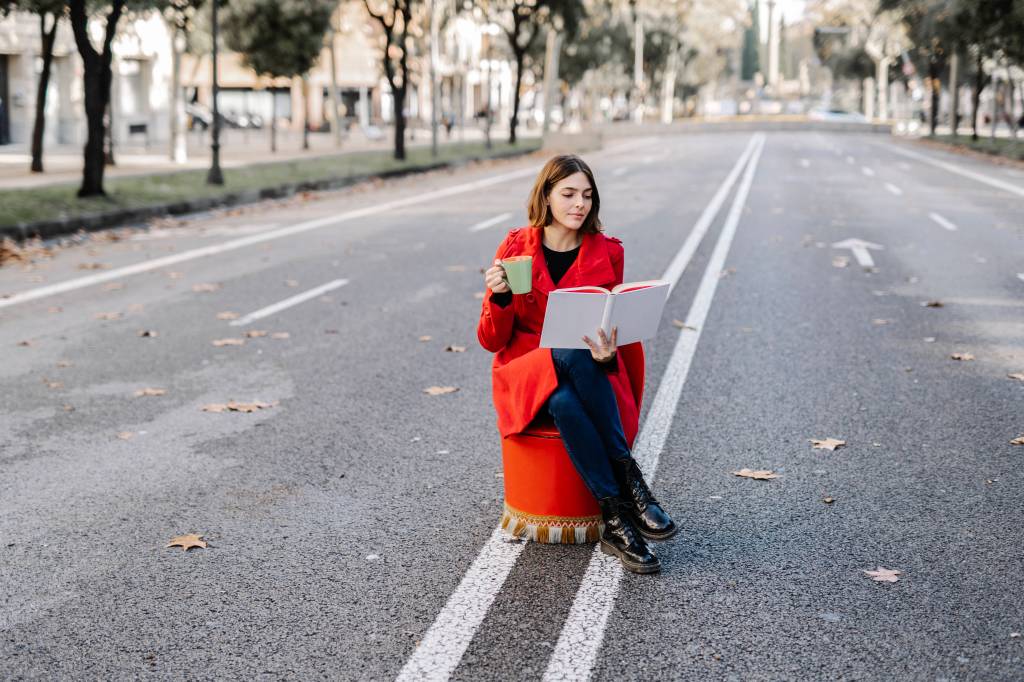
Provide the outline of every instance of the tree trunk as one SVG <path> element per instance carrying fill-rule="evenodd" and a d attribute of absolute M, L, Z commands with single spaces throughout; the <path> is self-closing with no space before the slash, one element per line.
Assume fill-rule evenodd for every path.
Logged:
<path fill-rule="evenodd" d="M 105 164 L 104 142 L 105 134 L 104 118 L 107 105 L 101 68 L 84 70 L 83 79 L 87 125 L 87 139 L 84 149 L 84 159 L 82 184 L 78 192 L 78 197 L 105 195 L 103 184 Z"/>
<path fill-rule="evenodd" d="M 517 134 L 518 118 L 520 102 L 520 94 L 523 71 L 523 62 L 525 54 L 525 50 L 515 50 L 516 70 L 516 78 L 513 95 L 513 105 L 510 123 L 510 129 L 509 144 L 514 145 L 517 143 Z"/>
<path fill-rule="evenodd" d="M 976 62 L 976 66 L 975 81 L 972 96 L 972 110 L 971 114 L 972 140 L 976 141 L 979 139 L 977 122 L 980 103 L 980 94 L 984 87 L 984 82 L 983 59 L 980 50 Z"/>
<path fill-rule="evenodd" d="M 40 21 L 42 56 L 43 63 L 37 89 L 36 105 L 31 147 L 31 172 L 43 173 L 43 141 L 45 129 L 45 108 L 48 85 L 50 79 L 53 56 L 53 50 L 56 34 L 60 19 L 60 14 L 54 14 L 51 28 L 47 31 L 46 22 L 47 12 L 39 12 Z"/>
<path fill-rule="evenodd" d="M 931 85 L 931 109 L 929 117 L 930 136 L 934 137 L 936 133 L 941 85 L 937 64 L 934 58 L 930 58 L 928 71 Z"/>
<path fill-rule="evenodd" d="M 405 145 L 405 134 L 406 124 L 404 108 L 406 93 L 406 88 L 404 84 L 400 89 L 392 88 L 394 106 L 395 122 L 395 138 L 394 158 L 397 160 L 405 160 L 406 156 Z"/>
<path fill-rule="evenodd" d="M 276 94 L 273 89 L 273 87 L 270 88 L 272 99 L 271 133 L 271 149 L 272 153 L 276 153 L 277 149 L 277 140 L 276 113 L 277 109 L 276 104 Z"/>

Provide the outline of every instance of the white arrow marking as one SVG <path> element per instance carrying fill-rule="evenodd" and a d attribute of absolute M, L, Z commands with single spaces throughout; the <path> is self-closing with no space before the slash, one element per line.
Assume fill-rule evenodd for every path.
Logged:
<path fill-rule="evenodd" d="M 856 238 L 849 238 L 832 244 L 832 248 L 846 249 L 850 249 L 861 267 L 873 267 L 874 263 L 868 249 L 884 250 L 884 246 Z"/>

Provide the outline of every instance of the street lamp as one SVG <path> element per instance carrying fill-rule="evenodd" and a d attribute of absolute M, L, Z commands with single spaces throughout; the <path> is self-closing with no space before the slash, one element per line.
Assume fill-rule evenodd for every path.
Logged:
<path fill-rule="evenodd" d="M 212 155 L 212 163 L 207 178 L 207 184 L 223 185 L 224 181 L 220 165 L 219 153 L 220 147 L 219 139 L 220 125 L 218 102 L 217 60 L 218 42 L 218 32 L 217 7 L 219 0 L 213 0 L 212 5 L 212 110 L 213 114 L 211 151 Z"/>

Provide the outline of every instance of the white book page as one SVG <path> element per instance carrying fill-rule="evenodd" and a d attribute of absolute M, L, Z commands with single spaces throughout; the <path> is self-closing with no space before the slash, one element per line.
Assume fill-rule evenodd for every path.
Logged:
<path fill-rule="evenodd" d="M 607 301 L 611 298 L 607 291 L 599 287 L 576 287 L 569 289 L 552 291 L 548 298 L 540 342 L 541 348 L 589 348 L 581 338 L 585 335 L 594 340 L 598 339 L 597 331 L 602 322 Z"/>
<path fill-rule="evenodd" d="M 669 292 L 669 282 L 662 280 L 651 280 L 644 282 L 625 283 L 615 288 L 621 290 L 612 295 L 612 306 L 610 320 L 610 325 L 618 328 L 616 342 L 619 346 L 653 338 L 656 334 Z M 628 288 L 642 284 L 647 286 L 630 291 L 622 291 L 619 287 Z"/>

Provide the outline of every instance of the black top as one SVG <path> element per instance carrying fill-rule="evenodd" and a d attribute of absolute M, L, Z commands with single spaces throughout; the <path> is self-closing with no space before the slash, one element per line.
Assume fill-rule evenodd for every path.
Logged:
<path fill-rule="evenodd" d="M 546 245 L 542 245 L 547 267 L 552 280 L 556 286 L 577 258 L 580 246 L 568 251 L 561 252 L 550 249 Z M 512 294 L 509 290 L 502 293 L 492 295 L 491 301 L 502 307 L 507 306 L 512 300 Z"/>

